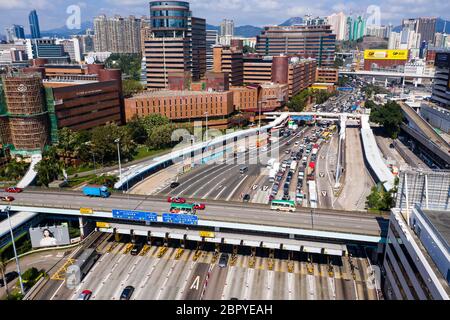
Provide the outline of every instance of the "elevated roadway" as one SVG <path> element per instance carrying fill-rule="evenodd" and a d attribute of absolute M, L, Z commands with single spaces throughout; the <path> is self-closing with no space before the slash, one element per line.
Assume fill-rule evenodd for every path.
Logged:
<path fill-rule="evenodd" d="M 398 72 L 382 71 L 369 71 L 365 70 L 353 71 L 339 70 L 339 74 L 346 75 L 372 76 L 394 77 L 395 78 L 423 78 L 432 79 L 435 77 L 431 75 L 420 74 L 402 73 Z"/>
<path fill-rule="evenodd" d="M 408 124 L 403 124 L 402 129 L 410 135 L 417 140 L 431 152 L 441 160 L 440 163 L 444 164 L 450 164 L 450 144 L 433 129 L 431 125 L 409 106 L 403 102 L 399 102 L 400 107 L 401 106 L 403 113 L 408 121 Z"/>
<path fill-rule="evenodd" d="M 227 202 L 215 202 L 207 201 L 205 211 L 198 211 L 199 226 L 240 230 L 247 232 L 264 232 L 285 235 L 295 235 L 318 239 L 335 239 L 343 241 L 382 242 L 387 230 L 388 220 L 383 217 L 364 214 L 358 214 L 335 210 L 317 209 L 312 210 L 300 208 L 294 213 L 283 213 L 269 210 L 268 205 L 246 204 Z M 112 210 L 116 209 L 146 211 L 161 214 L 169 211 L 170 205 L 166 199 L 137 196 L 114 195 L 107 199 L 88 198 L 78 193 L 45 192 L 25 192 L 16 196 L 16 200 L 10 208 L 14 211 L 35 212 L 59 215 L 86 216 L 90 218 L 102 221 L 103 218 L 113 219 Z M 92 208 L 95 213 L 86 215 L 80 214 L 80 208 Z M 160 214 L 157 221 L 162 223 L 162 218 Z M 0 209 L 4 209 L 5 205 L 1 205 Z"/>

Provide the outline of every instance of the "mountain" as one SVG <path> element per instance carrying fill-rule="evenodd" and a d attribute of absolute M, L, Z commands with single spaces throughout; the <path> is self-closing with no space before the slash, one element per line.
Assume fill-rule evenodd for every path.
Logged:
<path fill-rule="evenodd" d="M 80 29 L 74 29 L 72 30 L 67 28 L 67 26 L 62 27 L 48 30 L 44 31 L 41 31 L 41 36 L 44 37 L 53 37 L 66 38 L 70 38 L 71 35 L 76 35 L 85 34 L 86 29 L 91 28 L 89 29 L 93 29 L 93 22 L 91 21 L 86 21 L 81 23 L 81 25 Z"/>
<path fill-rule="evenodd" d="M 437 18 L 436 23 L 436 32 L 442 33 L 444 30 L 444 25 L 445 27 L 445 33 L 449 34 L 450 32 L 450 21 L 439 18 Z M 394 33 L 395 32 L 399 32 L 402 30 L 402 26 L 397 26 L 393 28 Z"/>
<path fill-rule="evenodd" d="M 300 17 L 294 17 L 290 18 L 278 26 L 290 26 L 298 24 L 301 24 L 303 21 L 304 20 Z"/>
<path fill-rule="evenodd" d="M 241 26 L 235 27 L 235 34 L 236 36 L 247 37 L 255 37 L 260 34 L 260 33 L 262 29 L 261 28 L 249 25 L 243 25 L 245 26 Z M 207 24 L 206 26 L 206 30 L 215 30 L 219 31 L 221 27 Z"/>

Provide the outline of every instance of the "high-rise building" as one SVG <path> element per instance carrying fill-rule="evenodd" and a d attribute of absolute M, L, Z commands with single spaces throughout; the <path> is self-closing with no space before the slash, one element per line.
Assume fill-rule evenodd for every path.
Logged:
<path fill-rule="evenodd" d="M 214 47 L 213 52 L 214 58 L 213 71 L 217 73 L 227 73 L 229 76 L 229 82 L 230 86 L 239 86 L 243 85 L 243 55 L 242 51 L 237 49 L 233 47 L 219 45 Z"/>
<path fill-rule="evenodd" d="M 293 26 L 269 26 L 265 27 L 257 38 L 256 50 L 258 54 L 274 56 L 282 54 L 293 56 L 298 56 L 302 58 L 313 58 L 317 60 L 318 66 L 329 67 L 333 66 L 335 52 L 336 36 L 331 29 L 330 25 L 309 26 L 299 25 Z"/>
<path fill-rule="evenodd" d="M 233 38 L 234 34 L 234 21 L 232 20 L 225 19 L 221 22 L 220 26 L 219 35 L 219 43 L 223 45 L 230 45 L 231 43 L 231 39 Z"/>
<path fill-rule="evenodd" d="M 417 33 L 421 35 L 421 40 L 429 43 L 434 41 L 434 37 L 436 30 L 436 18 L 421 17 L 419 18 L 403 19 L 402 24 L 403 29 L 408 29 Z"/>
<path fill-rule="evenodd" d="M 346 39 L 352 41 L 356 41 L 360 39 L 365 35 L 366 31 L 366 20 L 361 16 L 357 16 L 359 17 L 348 17 L 347 20 L 347 32 Z"/>
<path fill-rule="evenodd" d="M 109 18 L 104 15 L 94 18 L 94 26 L 95 38 L 94 36 L 95 51 L 100 52 L 104 52 L 108 51 L 114 53 L 141 53 L 141 19 L 131 16 L 124 18 L 116 16 Z"/>
<path fill-rule="evenodd" d="M 92 52 L 95 50 L 94 45 L 94 34 L 92 30 L 90 29 L 86 29 L 86 33 L 84 35 L 80 35 L 74 36 L 72 37 L 78 39 L 80 48 L 80 51 L 83 58 L 88 52 Z"/>
<path fill-rule="evenodd" d="M 36 39 L 41 38 L 41 36 L 39 22 L 38 16 L 36 10 L 32 10 L 29 15 L 29 21 L 31 36 L 32 39 Z"/>
<path fill-rule="evenodd" d="M 205 19 L 192 17 L 188 2 L 180 1 L 152 1 L 150 4 L 150 30 L 143 41 L 144 45 L 144 55 L 146 59 L 147 73 L 147 88 L 152 89 L 162 89 L 168 87 L 168 72 L 190 72 L 194 81 L 201 79 L 204 75 L 206 71 L 206 23 Z"/>
<path fill-rule="evenodd" d="M 56 63 L 69 62 L 70 58 L 69 54 L 65 52 L 63 44 L 57 44 L 55 39 L 27 39 L 27 53 L 29 58 L 42 58 L 47 59 L 51 63 Z"/>
<path fill-rule="evenodd" d="M 71 62 L 73 62 L 80 63 L 82 59 L 81 58 L 81 52 L 80 41 L 75 37 L 71 39 L 56 40 L 56 42 L 55 43 L 63 46 L 65 52 L 69 55 Z"/>
<path fill-rule="evenodd" d="M 336 40 L 340 41 L 345 40 L 346 30 L 347 25 L 346 24 L 346 18 L 345 13 L 341 12 L 339 13 L 334 13 L 331 15 L 327 17 L 327 21 L 329 25 L 330 24 L 334 34 L 336 34 Z"/>
<path fill-rule="evenodd" d="M 24 27 L 20 25 L 13 25 L 10 27 L 5 29 L 6 32 L 7 42 L 13 42 L 19 39 L 25 39 L 25 36 Z"/>
<path fill-rule="evenodd" d="M 390 31 L 387 30 L 389 30 L 389 26 L 384 26 L 386 25 L 381 26 L 377 25 L 368 25 L 366 28 L 366 34 L 364 35 L 371 36 L 381 38 L 389 38 Z"/>
<path fill-rule="evenodd" d="M 206 67 L 208 71 L 212 70 L 213 66 L 213 47 L 218 44 L 219 40 L 218 35 L 218 31 L 216 30 L 206 30 L 206 46 L 207 44 L 206 53 Z"/>

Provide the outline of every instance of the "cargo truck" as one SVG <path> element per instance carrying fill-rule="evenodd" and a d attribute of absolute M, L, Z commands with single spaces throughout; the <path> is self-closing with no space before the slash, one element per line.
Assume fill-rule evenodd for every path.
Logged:
<path fill-rule="evenodd" d="M 275 178 L 277 174 L 277 170 L 273 169 L 271 169 L 269 173 L 269 182 L 273 183 L 275 180 Z"/>
<path fill-rule="evenodd" d="M 107 198 L 111 195 L 106 186 L 97 186 L 89 185 L 84 187 L 83 188 L 83 194 L 90 197 L 98 197 Z"/>
<path fill-rule="evenodd" d="M 291 172 L 295 172 L 295 171 L 297 167 L 297 161 L 292 161 L 292 162 L 290 166 L 290 170 Z"/>

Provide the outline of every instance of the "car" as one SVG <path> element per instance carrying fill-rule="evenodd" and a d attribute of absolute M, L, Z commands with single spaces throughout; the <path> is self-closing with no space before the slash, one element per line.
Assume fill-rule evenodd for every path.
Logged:
<path fill-rule="evenodd" d="M 168 200 L 166 201 L 173 203 L 186 203 L 186 199 L 179 197 L 168 197 Z"/>
<path fill-rule="evenodd" d="M 92 295 L 92 291 L 88 290 L 83 290 L 78 297 L 77 300 L 89 300 Z"/>
<path fill-rule="evenodd" d="M 125 287 L 120 296 L 120 300 L 130 300 L 131 297 L 135 289 L 133 286 L 129 286 Z"/>
<path fill-rule="evenodd" d="M 131 249 L 130 254 L 135 256 L 138 255 L 141 250 L 143 246 L 143 244 L 141 243 L 135 243 L 133 246 L 132 251 Z"/>
<path fill-rule="evenodd" d="M 170 184 L 170 188 L 175 189 L 173 188 L 177 188 L 180 184 L 179 182 L 173 182 Z"/>
<path fill-rule="evenodd" d="M 286 150 L 285 152 L 286 154 L 290 154 L 291 151 L 290 150 Z"/>
<path fill-rule="evenodd" d="M 23 192 L 23 189 L 22 188 L 14 187 L 9 187 L 5 189 L 5 192 L 12 193 L 19 193 Z"/>
<path fill-rule="evenodd" d="M 222 253 L 219 260 L 218 266 L 222 268 L 226 267 L 229 259 L 229 255 L 226 253 Z"/>
<path fill-rule="evenodd" d="M 245 202 L 249 202 L 250 200 L 250 195 L 249 194 L 245 194 L 243 198 L 244 203 Z"/>
<path fill-rule="evenodd" d="M 269 201 L 271 201 L 276 197 L 272 194 L 270 194 L 269 197 Z"/>
<path fill-rule="evenodd" d="M 194 203 L 194 209 L 199 210 L 205 210 L 206 206 L 205 204 L 201 203 Z"/>
<path fill-rule="evenodd" d="M 11 196 L 4 196 L 6 197 L 1 197 L 0 200 L 6 202 L 11 202 L 15 200 L 15 198 Z"/>

